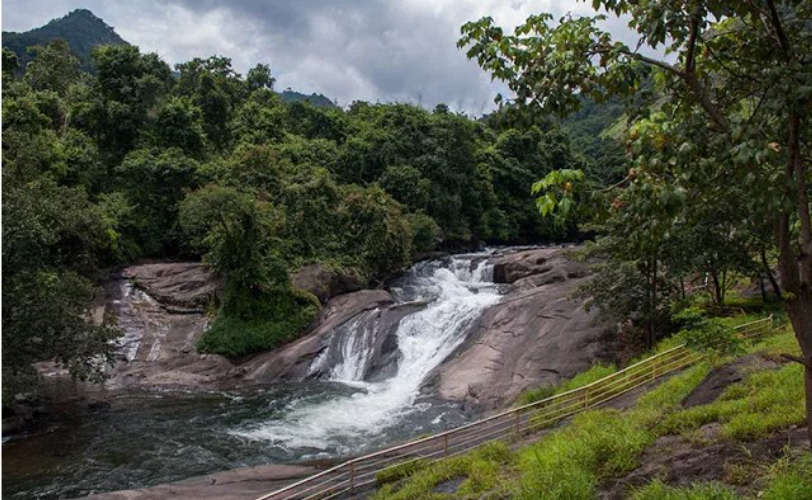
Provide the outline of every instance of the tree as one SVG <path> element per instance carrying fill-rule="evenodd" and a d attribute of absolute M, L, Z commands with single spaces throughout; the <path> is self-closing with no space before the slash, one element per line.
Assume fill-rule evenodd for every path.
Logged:
<path fill-rule="evenodd" d="M 89 202 L 83 189 L 59 186 L 46 175 L 32 181 L 16 176 L 21 171 L 6 164 L 3 171 L 3 311 L 3 396 L 4 406 L 16 394 L 33 390 L 35 386 L 30 381 L 35 375 L 31 366 L 33 362 L 54 360 L 67 367 L 74 378 L 97 381 L 102 378 L 105 366 L 111 361 L 115 346 L 111 342 L 120 332 L 109 325 L 95 325 L 89 319 L 88 308 L 95 291 L 91 278 L 115 240 L 114 222 L 104 218 L 98 207 Z"/>
<path fill-rule="evenodd" d="M 254 67 L 250 69 L 246 76 L 246 83 L 251 91 L 262 89 L 272 90 L 275 79 L 271 75 L 271 71 L 269 66 L 264 64 L 259 63 Z"/>
<path fill-rule="evenodd" d="M 157 143 L 164 147 L 177 147 L 182 149 L 187 155 L 198 158 L 202 156 L 205 143 L 205 136 L 202 124 L 202 113 L 199 107 L 195 106 L 188 98 L 178 97 L 172 97 L 160 109 L 155 125 Z"/>
<path fill-rule="evenodd" d="M 60 39 L 56 39 L 43 46 L 38 45 L 28 48 L 29 53 L 34 54 L 33 60 L 27 65 L 24 78 L 27 83 L 35 90 L 52 90 L 61 95 L 65 94 L 70 84 L 78 79 L 80 72 L 80 62 L 71 52 L 68 43 Z"/>
<path fill-rule="evenodd" d="M 172 80 L 169 66 L 158 58 L 156 54 L 141 55 L 137 47 L 126 45 L 110 45 L 94 47 L 92 54 L 97 73 L 95 92 L 99 98 L 92 101 L 93 111 L 85 110 L 87 124 L 96 128 L 86 131 L 91 135 L 99 138 L 100 149 L 107 153 L 111 164 L 115 164 L 135 146 L 142 132 L 146 131 L 153 109 L 158 103 L 160 97 L 166 93 Z"/>
<path fill-rule="evenodd" d="M 630 139 L 630 152 L 636 172 L 649 174 L 636 182 L 673 183 L 685 189 L 689 199 L 700 193 L 723 192 L 730 186 L 750 186 L 741 202 L 749 210 L 772 222 L 786 307 L 804 357 L 798 359 L 805 367 L 807 421 L 812 423 L 812 222 L 809 199 L 808 172 L 810 134 L 807 115 L 812 94 L 812 37 L 808 28 L 812 3 L 793 1 L 726 2 L 714 0 L 680 3 L 636 2 L 625 0 L 594 0 L 593 7 L 630 17 L 629 26 L 639 34 L 638 48 L 644 45 L 676 54 L 676 62 L 647 56 L 617 40 L 599 27 L 600 16 L 576 18 L 567 16 L 554 25 L 549 14 L 533 15 L 509 35 L 487 18 L 464 25 L 459 45 L 486 70 L 508 83 L 520 102 L 562 115 L 574 110 L 584 94 L 600 101 L 609 95 L 631 96 L 641 91 L 643 80 L 650 72 L 663 98 L 661 123 Z M 812 443 L 812 424 L 808 429 Z"/>

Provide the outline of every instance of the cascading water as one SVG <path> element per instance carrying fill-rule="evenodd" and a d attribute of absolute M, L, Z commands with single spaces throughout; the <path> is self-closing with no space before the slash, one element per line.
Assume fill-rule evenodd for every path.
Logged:
<path fill-rule="evenodd" d="M 49 431 L 3 442 L 3 496 L 18 498 L 63 498 L 169 482 L 213 472 L 253 465 L 288 463 L 312 457 L 345 455 L 383 446 L 402 439 L 464 423 L 468 418 L 456 404 L 421 396 L 420 390 L 431 372 L 463 342 L 471 326 L 485 308 L 499 300 L 499 290 L 491 281 L 491 270 L 485 253 L 459 256 L 417 264 L 390 288 L 398 305 L 362 312 L 333 331 L 324 351 L 312 362 L 309 380 L 225 392 L 147 391 L 126 392 L 110 400 L 111 407 L 102 411 L 81 407 L 64 421 L 54 422 Z M 147 362 L 171 321 L 206 321 L 202 318 L 169 315 L 151 297 L 123 282 L 118 303 L 119 324 L 127 333 L 120 342 L 120 354 L 130 362 Z"/>
<path fill-rule="evenodd" d="M 428 405 L 415 404 L 420 394 L 420 389 L 430 372 L 447 358 L 464 340 L 470 326 L 485 308 L 499 301 L 499 290 L 492 281 L 492 268 L 486 261 L 487 253 L 451 257 L 444 262 L 436 261 L 417 264 L 391 290 L 399 303 L 426 301 L 425 307 L 402 318 L 395 332 L 397 343 L 397 367 L 392 376 L 376 383 L 364 380 L 370 361 L 372 338 L 376 334 L 375 311 L 363 313 L 336 330 L 328 349 L 313 361 L 311 372 L 329 373 L 328 379 L 360 390 L 350 395 L 340 395 L 324 401 L 299 400 L 290 405 L 287 412 L 271 421 L 234 430 L 236 435 L 253 440 L 267 441 L 287 449 L 309 448 L 339 454 L 357 451 L 370 443 L 370 438 L 396 425 L 412 413 L 425 410 Z M 324 365 L 331 359 L 337 360 L 327 372 Z"/>

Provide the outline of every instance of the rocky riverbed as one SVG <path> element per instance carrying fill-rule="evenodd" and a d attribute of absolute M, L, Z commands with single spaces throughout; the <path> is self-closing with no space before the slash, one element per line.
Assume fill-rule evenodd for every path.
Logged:
<path fill-rule="evenodd" d="M 100 408 L 108 415 L 98 432 L 145 433 L 163 424 L 170 430 L 190 418 L 199 423 L 198 433 L 210 433 L 211 444 L 179 431 L 176 441 L 178 451 L 190 446 L 200 463 L 185 473 L 122 474 L 123 482 L 106 482 L 93 489 L 93 474 L 80 481 L 83 492 L 135 487 L 248 464 L 232 480 L 278 483 L 287 472 L 257 466 L 261 464 L 344 456 L 351 452 L 462 423 L 484 413 L 510 404 L 527 387 L 557 382 L 587 368 L 596 361 L 612 359 L 611 325 L 603 323 L 571 294 L 590 276 L 586 265 L 569 257 L 570 248 L 515 248 L 432 260 L 418 265 L 384 289 L 360 289 L 358 279 L 318 266 L 308 266 L 292 281 L 315 294 L 323 303 L 322 311 L 303 337 L 274 351 L 239 360 L 197 353 L 194 346 L 204 331 L 222 284 L 200 263 L 154 263 L 128 267 L 112 277 L 94 314 L 98 319 L 116 317 L 125 334 L 121 341 L 120 358 L 103 388 L 74 387 L 84 419 L 89 419 L 86 408 Z M 130 438 L 118 444 L 95 432 L 85 421 L 79 429 L 61 424 L 57 431 L 85 435 L 84 446 L 136 446 Z M 173 488 L 184 495 L 215 476 L 206 476 L 177 487 L 171 485 L 128 493 L 126 497 L 157 497 Z M 132 394 L 159 394 L 158 403 L 144 399 L 133 420 L 126 412 Z M 4 453 L 22 450 L 16 459 L 37 461 L 29 446 L 19 440 L 4 448 Z M 343 419 L 346 410 L 364 407 L 370 430 L 354 429 L 365 419 Z M 171 450 L 163 446 L 148 459 L 171 466 Z M 319 416 L 331 416 L 329 437 L 320 433 Z M 166 413 L 174 401 L 185 399 L 183 411 Z M 44 363 L 43 368 L 56 381 L 61 373 Z M 195 418 L 193 414 L 213 412 L 221 418 Z M 158 441 L 166 440 L 159 430 L 148 434 Z M 210 410 L 203 401 L 219 401 Z M 33 483 L 20 481 L 20 489 Z"/>

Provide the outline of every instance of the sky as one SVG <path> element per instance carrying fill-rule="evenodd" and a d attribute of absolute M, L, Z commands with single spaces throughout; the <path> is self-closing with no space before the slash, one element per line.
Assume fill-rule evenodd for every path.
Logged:
<path fill-rule="evenodd" d="M 493 100 L 497 93 L 510 94 L 501 82 L 495 82 L 456 46 L 461 24 L 489 14 L 501 26 L 510 30 L 533 13 L 550 12 L 557 18 L 567 13 L 593 15 L 590 3 L 571 0 L 287 0 L 127 0 L 2 0 L 2 30 L 7 31 L 24 31 L 40 26 L 77 8 L 86 8 L 112 26 L 121 37 L 146 52 L 156 52 L 171 65 L 191 59 L 216 54 L 231 58 L 233 67 L 242 74 L 257 63 L 269 63 L 278 91 L 287 88 L 306 93 L 321 93 L 344 107 L 355 100 L 375 102 L 408 102 L 430 108 L 442 101 L 453 110 L 477 116 L 494 108 Z M 636 40 L 623 19 L 609 18 L 604 25 L 617 38 L 633 45 Z"/>

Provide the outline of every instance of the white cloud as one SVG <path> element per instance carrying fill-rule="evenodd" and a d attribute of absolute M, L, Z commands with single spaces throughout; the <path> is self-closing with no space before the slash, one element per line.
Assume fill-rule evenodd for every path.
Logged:
<path fill-rule="evenodd" d="M 303 0 L 293 2 L 256 0 L 139 0 L 126 2 L 65 0 L 4 0 L 3 5 L 3 28 L 9 30 L 25 30 L 42 24 L 75 8 L 88 8 L 115 28 L 123 38 L 149 52 L 156 52 L 170 64 L 215 54 L 230 57 L 236 70 L 243 74 L 257 62 L 270 63 L 280 89 L 288 87 L 307 93 L 318 92 L 347 104 L 354 100 L 419 102 L 429 108 L 442 101 L 456 109 L 478 114 L 492 108 L 494 94 L 506 91 L 502 84 L 494 82 L 456 47 L 460 25 L 489 14 L 501 26 L 511 30 L 533 13 L 551 11 L 556 18 L 571 10 L 575 14 L 592 14 L 589 3 L 561 0 L 528 1 L 522 0 L 407 0 L 398 2 L 338 0 L 327 2 Z M 612 19 L 606 22 L 607 28 L 629 44 L 633 40 L 624 20 Z"/>

